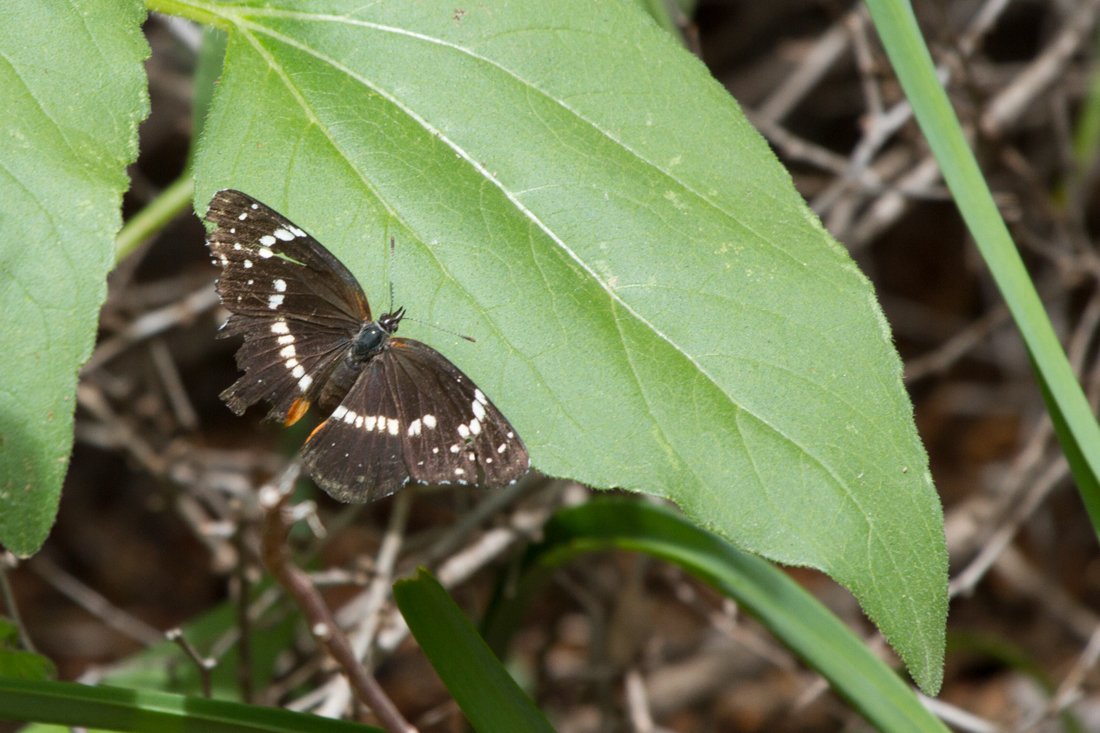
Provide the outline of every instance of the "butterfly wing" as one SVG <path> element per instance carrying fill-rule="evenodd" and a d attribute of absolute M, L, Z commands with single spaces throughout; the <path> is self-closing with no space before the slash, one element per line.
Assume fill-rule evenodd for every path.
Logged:
<path fill-rule="evenodd" d="M 370 501 L 393 493 L 411 479 L 423 483 L 476 483 L 493 488 L 514 482 L 528 471 L 528 451 L 508 421 L 467 376 L 439 353 L 419 341 L 391 337 L 385 350 L 369 362 L 339 408 L 314 432 L 303 449 L 303 459 L 315 481 L 332 496 L 342 501 Z"/>
<path fill-rule="evenodd" d="M 222 190 L 213 197 L 205 219 L 217 225 L 206 238 L 215 262 L 223 268 L 217 286 L 222 302 L 231 313 L 222 335 L 243 335 L 246 341 L 237 354 L 237 365 L 246 373 L 221 396 L 237 414 L 262 399 L 274 405 L 268 417 L 292 423 L 303 414 L 364 322 L 370 320 L 370 309 L 363 291 L 347 268 L 317 241 L 281 215 L 247 195 L 233 190 Z"/>

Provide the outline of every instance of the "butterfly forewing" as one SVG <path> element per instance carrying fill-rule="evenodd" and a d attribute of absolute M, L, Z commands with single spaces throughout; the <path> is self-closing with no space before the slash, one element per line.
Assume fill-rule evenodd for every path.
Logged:
<path fill-rule="evenodd" d="M 365 296 L 350 272 L 317 241 L 276 212 L 243 193 L 226 189 L 215 195 L 205 218 L 218 226 L 207 237 L 215 263 L 223 267 L 217 286 L 222 302 L 231 313 L 223 335 L 243 335 L 246 341 L 236 358 L 245 375 L 221 395 L 238 414 L 262 398 L 274 405 L 269 417 L 284 420 L 305 410 L 294 406 L 297 400 L 311 401 L 331 369 L 333 361 L 346 349 L 364 321 L 371 317 Z"/>
<path fill-rule="evenodd" d="M 527 471 L 529 464 L 527 450 L 506 419 L 470 380 L 439 353 L 417 341 L 393 338 L 385 351 L 371 361 L 341 405 L 311 437 L 303 451 L 303 459 L 313 478 L 334 497 L 347 501 L 369 501 L 393 493 L 410 479 L 423 483 L 478 483 L 491 487 L 512 483 Z"/>

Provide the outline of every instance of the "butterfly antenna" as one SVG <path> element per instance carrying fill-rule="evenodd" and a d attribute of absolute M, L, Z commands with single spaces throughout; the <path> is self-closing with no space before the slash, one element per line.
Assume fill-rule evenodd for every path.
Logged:
<path fill-rule="evenodd" d="M 473 343 L 477 343 L 475 339 L 440 326 L 413 318 L 405 316 L 402 320 L 410 321 L 441 331 L 466 340 Z"/>
<path fill-rule="evenodd" d="M 394 283 L 395 261 L 395 239 L 391 235 L 390 240 L 390 270 L 389 277 L 390 303 L 389 312 L 392 314 L 395 300 L 394 295 Z"/>

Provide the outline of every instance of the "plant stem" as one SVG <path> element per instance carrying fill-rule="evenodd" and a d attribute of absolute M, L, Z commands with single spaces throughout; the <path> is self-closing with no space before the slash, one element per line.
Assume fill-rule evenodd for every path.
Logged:
<path fill-rule="evenodd" d="M 125 224 L 116 236 L 116 262 L 121 260 L 143 242 L 164 227 L 190 203 L 194 192 L 194 181 L 190 169 L 186 169 L 181 176 Z"/>
<path fill-rule="evenodd" d="M 417 729 L 406 720 L 372 675 L 357 659 L 346 637 L 337 624 L 330 610 L 307 574 L 292 563 L 287 538 L 292 522 L 286 503 L 298 472 L 296 463 L 279 481 L 279 486 L 269 485 L 260 490 L 259 504 L 265 513 L 263 525 L 263 557 L 264 563 L 280 585 L 293 597 L 303 614 L 315 639 L 339 664 L 360 701 L 369 707 L 386 728 L 395 733 L 417 733 Z"/>
<path fill-rule="evenodd" d="M 0 594 L 3 598 L 7 611 L 19 634 L 20 642 L 25 650 L 33 653 L 37 651 L 26 628 L 23 623 L 7 576 L 9 567 L 6 563 L 2 553 L 0 553 Z"/>

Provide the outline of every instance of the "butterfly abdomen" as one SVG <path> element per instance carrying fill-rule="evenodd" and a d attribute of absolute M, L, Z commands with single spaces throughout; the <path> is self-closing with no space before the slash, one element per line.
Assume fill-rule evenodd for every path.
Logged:
<path fill-rule="evenodd" d="M 330 413 L 337 408 L 354 385 L 365 367 L 365 363 L 354 356 L 354 350 L 350 348 L 337 365 L 323 387 L 317 401 L 319 408 L 326 413 Z"/>

